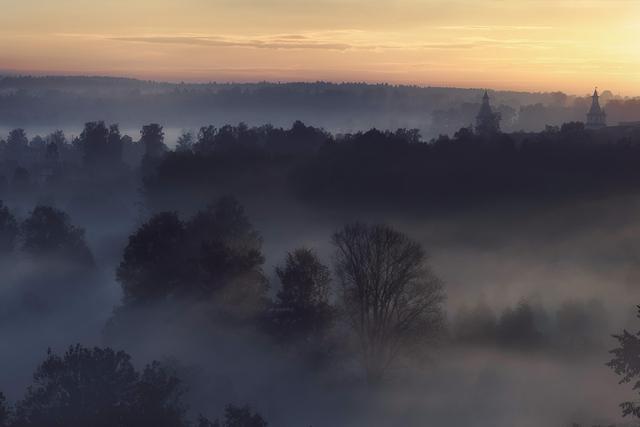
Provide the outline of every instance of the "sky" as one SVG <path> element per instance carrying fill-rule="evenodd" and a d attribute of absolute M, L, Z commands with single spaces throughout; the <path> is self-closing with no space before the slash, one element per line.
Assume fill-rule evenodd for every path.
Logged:
<path fill-rule="evenodd" d="M 171 81 L 356 81 L 540 91 L 557 91 L 586 95 L 595 86 L 629 96 L 640 96 L 640 0 L 207 0 L 0 0 L 0 71 L 9 73 L 107 75 Z"/>

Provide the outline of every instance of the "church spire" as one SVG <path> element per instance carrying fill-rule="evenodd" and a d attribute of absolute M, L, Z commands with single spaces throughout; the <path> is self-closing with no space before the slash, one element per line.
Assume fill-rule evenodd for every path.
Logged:
<path fill-rule="evenodd" d="M 586 129 L 598 129 L 606 127 L 606 114 L 600 105 L 599 100 L 599 95 L 596 87 L 592 96 L 592 101 L 591 108 L 587 114 L 587 118 Z"/>
<path fill-rule="evenodd" d="M 487 90 L 485 90 L 482 100 L 481 107 L 476 118 L 476 132 L 480 134 L 488 134 L 500 132 L 499 122 L 500 124 L 500 114 L 493 111 L 492 106 L 491 108 L 489 95 Z"/>

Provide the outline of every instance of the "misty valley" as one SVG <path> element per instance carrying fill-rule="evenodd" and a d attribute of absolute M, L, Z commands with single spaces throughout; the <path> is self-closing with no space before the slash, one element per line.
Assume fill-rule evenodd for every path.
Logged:
<path fill-rule="evenodd" d="M 637 393 L 640 370 L 640 287 L 640 134 L 638 101 L 608 94 L 579 97 L 555 93 L 490 92 L 361 84 L 169 84 L 121 79 L 8 77 L 0 80 L 0 334 L 0 427 L 82 427 L 451 426 L 627 426 L 640 416 Z M 625 122 L 607 127 L 598 102 L 606 102 L 610 123 Z"/>

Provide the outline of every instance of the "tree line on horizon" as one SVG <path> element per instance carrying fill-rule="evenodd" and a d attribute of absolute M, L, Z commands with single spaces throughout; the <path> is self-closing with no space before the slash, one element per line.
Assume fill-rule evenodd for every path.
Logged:
<path fill-rule="evenodd" d="M 296 119 L 335 131 L 351 131 L 375 126 L 380 128 L 417 127 L 430 139 L 441 134 L 453 135 L 459 128 L 470 124 L 478 110 L 482 93 L 480 89 L 412 86 L 381 84 L 316 82 L 312 83 L 169 83 L 98 77 L 48 77 L 0 76 L 0 127 L 23 127 L 82 123 L 97 117 L 107 118 L 126 127 L 137 126 L 142 122 L 161 122 L 170 127 L 194 127 L 216 116 L 218 125 L 244 120 L 252 124 L 271 122 L 278 126 L 286 126 Z M 569 95 L 562 92 L 536 93 L 505 91 L 491 91 L 496 107 L 504 117 L 503 126 L 508 131 L 542 131 L 547 124 L 558 126 L 565 122 L 583 120 L 590 103 L 588 87 L 584 96 Z M 611 122 L 640 120 L 640 101 L 636 98 L 625 98 L 604 90 L 603 97 Z"/>
<path fill-rule="evenodd" d="M 317 204 L 379 204 L 420 207 L 481 200 L 531 198 L 551 195 L 566 196 L 603 192 L 634 190 L 640 181 L 640 173 L 635 166 L 640 156 L 640 128 L 597 132 L 586 131 L 582 123 L 572 122 L 534 134 L 479 134 L 463 127 L 452 137 L 444 136 L 425 142 L 416 129 L 399 129 L 395 132 L 374 130 L 336 136 L 298 121 L 288 129 L 270 126 L 250 127 L 245 124 L 201 127 L 198 132 L 183 132 L 172 150 L 167 147 L 163 127 L 155 123 L 144 126 L 137 140 L 121 134 L 117 125 L 108 126 L 103 122 L 88 122 L 80 135 L 69 142 L 61 131 L 29 140 L 22 128 L 11 131 L 7 139 L 0 142 L 0 193 L 17 197 L 44 188 L 65 191 L 72 182 L 110 179 L 113 185 L 140 182 L 147 202 L 155 208 L 167 207 L 176 196 L 187 206 L 194 200 L 206 200 L 228 193 L 241 195 L 262 192 L 287 193 L 291 197 Z"/>

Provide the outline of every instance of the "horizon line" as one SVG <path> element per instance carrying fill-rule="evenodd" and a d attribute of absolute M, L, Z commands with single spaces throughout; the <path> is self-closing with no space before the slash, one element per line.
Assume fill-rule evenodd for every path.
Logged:
<path fill-rule="evenodd" d="M 476 91 L 488 91 L 496 93 L 502 92 L 513 93 L 542 94 L 562 93 L 566 95 L 580 97 L 590 94 L 590 90 L 582 94 L 561 90 L 510 89 L 506 88 L 499 89 L 488 86 L 457 86 L 449 84 L 438 85 L 430 83 L 402 83 L 385 81 L 329 80 L 314 79 L 304 80 L 274 80 L 260 79 L 238 80 L 209 80 L 159 79 L 139 77 L 132 75 L 89 73 L 85 74 L 72 72 L 67 73 L 20 71 L 0 70 L 0 79 L 8 77 L 13 78 L 87 78 L 125 80 L 171 85 L 246 85 L 269 84 L 276 85 L 299 84 L 309 84 L 320 83 L 338 85 L 363 85 L 378 86 L 385 85 L 393 87 L 414 87 L 424 89 L 454 89 Z M 639 98 L 640 95 L 632 95 L 616 94 L 624 98 Z M 600 92 L 605 92 L 609 89 L 605 89 Z"/>

